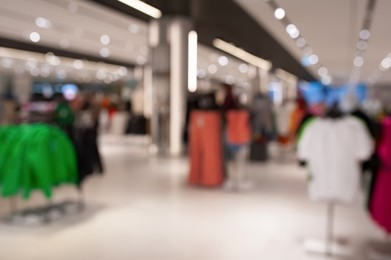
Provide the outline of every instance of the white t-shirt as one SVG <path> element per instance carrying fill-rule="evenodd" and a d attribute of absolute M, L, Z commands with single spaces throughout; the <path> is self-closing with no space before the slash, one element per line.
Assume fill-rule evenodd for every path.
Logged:
<path fill-rule="evenodd" d="M 309 194 L 311 199 L 316 201 L 321 200 L 349 203 L 354 201 L 359 190 L 360 182 L 360 162 L 370 157 L 373 150 L 373 142 L 364 124 L 357 119 L 351 116 L 335 119 L 322 118 L 316 119 L 305 129 L 298 146 L 298 159 L 307 161 L 311 175 L 311 179 L 309 187 Z"/>

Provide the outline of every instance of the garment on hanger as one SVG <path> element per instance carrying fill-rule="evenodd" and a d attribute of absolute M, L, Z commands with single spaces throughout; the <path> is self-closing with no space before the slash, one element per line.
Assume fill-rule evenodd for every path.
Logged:
<path fill-rule="evenodd" d="M 210 187 L 215 187 L 219 186 L 223 183 L 224 175 L 223 157 L 222 153 L 221 134 L 222 130 L 221 121 L 221 115 L 219 111 L 205 110 L 193 110 L 190 116 L 189 137 L 190 145 L 189 149 L 190 165 L 190 172 L 188 178 L 189 184 Z"/>
<path fill-rule="evenodd" d="M 391 165 L 391 117 L 386 117 L 382 123 L 382 133 L 380 141 L 377 149 L 380 161 L 379 169 L 374 180 L 374 184 L 369 206 L 371 215 L 375 222 L 381 227 L 389 234 L 391 234 Z"/>
<path fill-rule="evenodd" d="M 363 124 L 353 117 L 349 116 L 337 116 L 333 111 L 326 117 L 316 118 L 304 131 L 298 145 L 298 159 L 308 163 L 309 169 L 311 175 L 309 187 L 309 194 L 311 199 L 316 201 L 321 200 L 351 203 L 357 195 L 360 183 L 360 162 L 366 159 L 371 155 L 373 148 L 373 143 Z"/>
<path fill-rule="evenodd" d="M 227 113 L 227 143 L 232 144 L 241 145 L 248 144 L 251 138 L 249 115 L 248 111 L 241 109 L 237 109 L 235 110 L 229 110 Z"/>

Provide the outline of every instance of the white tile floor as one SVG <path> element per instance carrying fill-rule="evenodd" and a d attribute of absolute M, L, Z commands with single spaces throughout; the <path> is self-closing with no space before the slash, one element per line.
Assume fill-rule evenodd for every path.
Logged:
<path fill-rule="evenodd" d="M 156 260 L 160 259 L 175 260 L 245 260 L 261 259 L 284 260 L 329 259 L 305 253 L 301 244 L 308 238 L 321 238 L 324 234 L 326 207 L 308 201 L 306 191 L 305 172 L 292 163 L 283 163 L 271 162 L 265 165 L 253 164 L 248 165 L 249 178 L 254 182 L 254 189 L 246 192 L 234 192 L 225 190 L 190 187 L 186 185 L 186 177 L 188 170 L 188 162 L 184 159 L 149 158 L 143 142 L 129 142 L 112 138 L 105 138 L 102 147 L 107 170 L 106 175 L 89 178 L 85 184 L 85 199 L 88 207 L 83 214 L 77 214 L 63 218 L 43 227 L 31 227 L 11 226 L 3 222 L 0 225 L 0 260 Z M 354 260 L 369 259 L 365 257 L 368 243 L 374 241 L 380 243 L 385 236 L 371 222 L 363 208 L 359 205 L 355 207 L 338 207 L 336 215 L 336 236 L 340 239 L 346 239 L 355 253 Z M 73 189 L 65 187 L 56 191 L 55 201 L 77 197 Z M 36 205 L 43 202 L 39 193 L 29 202 L 19 202 L 20 207 Z M 0 201 L 0 214 L 6 214 L 8 207 L 8 201 Z"/>

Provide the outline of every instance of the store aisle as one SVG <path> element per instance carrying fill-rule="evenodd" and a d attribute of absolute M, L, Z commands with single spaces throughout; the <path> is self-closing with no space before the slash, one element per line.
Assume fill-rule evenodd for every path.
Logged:
<path fill-rule="evenodd" d="M 84 193 L 87 206 L 85 213 L 70 216 L 43 227 L 29 227 L 11 226 L 1 223 L 0 228 L 0 260 L 110 260 L 154 260 L 158 259 L 181 260 L 231 260 L 254 259 L 292 260 L 323 259 L 327 258 L 307 255 L 300 244 L 307 238 L 321 238 L 324 234 L 326 206 L 308 202 L 306 189 L 305 172 L 292 163 L 270 163 L 266 165 L 251 164 L 248 168 L 250 177 L 254 182 L 254 189 L 247 192 L 238 192 L 190 187 L 185 184 L 188 167 L 186 160 L 148 158 L 146 148 L 143 141 L 137 142 L 107 138 L 103 140 L 102 149 L 107 171 L 104 176 L 95 176 L 87 180 Z M 380 240 L 384 237 L 372 224 L 359 204 L 357 208 L 337 208 L 336 223 L 337 237 L 347 238 L 357 253 L 355 260 L 367 259 L 363 257 L 366 243 L 371 239 Z M 60 188 L 56 193 L 54 201 L 76 197 L 73 188 Z M 0 201 L 0 208 L 3 216 L 9 204 L 5 201 Z M 40 204 L 42 201 L 38 193 L 34 202 L 24 203 L 22 205 Z"/>

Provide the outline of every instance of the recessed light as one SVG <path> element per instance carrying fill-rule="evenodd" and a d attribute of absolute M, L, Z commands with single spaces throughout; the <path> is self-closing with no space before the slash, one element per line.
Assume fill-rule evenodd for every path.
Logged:
<path fill-rule="evenodd" d="M 300 33 L 297 27 L 293 24 L 288 24 L 290 25 L 287 25 L 286 29 L 287 33 L 291 36 L 290 37 L 295 39 L 295 38 L 299 37 Z"/>
<path fill-rule="evenodd" d="M 302 37 L 301 37 L 297 39 L 296 42 L 297 46 L 300 48 L 304 48 L 306 44 L 306 42 L 304 38 Z"/>
<path fill-rule="evenodd" d="M 313 54 L 311 55 L 310 55 L 308 59 L 309 59 L 310 64 L 314 65 L 318 63 L 319 59 L 317 55 Z"/>
<path fill-rule="evenodd" d="M 82 69 L 84 65 L 82 61 L 77 59 L 78 60 L 74 60 L 73 63 L 73 67 L 78 70 L 81 70 Z"/>
<path fill-rule="evenodd" d="M 364 62 L 364 58 L 360 56 L 358 56 L 354 58 L 353 62 L 354 66 L 359 67 L 363 66 Z"/>
<path fill-rule="evenodd" d="M 248 73 L 249 69 L 249 66 L 247 64 L 243 63 L 239 65 L 239 71 L 244 74 L 247 73 Z"/>
<path fill-rule="evenodd" d="M 368 40 L 370 37 L 370 31 L 366 29 L 362 30 L 361 30 L 359 34 L 360 39 L 364 40 Z"/>
<path fill-rule="evenodd" d="M 206 73 L 205 70 L 201 69 L 200 68 L 197 72 L 197 77 L 200 78 L 205 78 L 206 77 Z"/>
<path fill-rule="evenodd" d="M 101 48 L 100 51 L 100 55 L 105 58 L 110 56 L 110 50 L 107 48 Z"/>
<path fill-rule="evenodd" d="M 218 62 L 221 66 L 225 66 L 227 65 L 229 61 L 227 57 L 225 56 L 221 56 L 218 58 Z"/>
<path fill-rule="evenodd" d="M 321 81 L 324 85 L 328 85 L 331 84 L 332 80 L 333 79 L 329 76 L 325 76 L 323 77 L 322 77 Z"/>
<path fill-rule="evenodd" d="M 385 69 L 386 70 L 388 70 L 391 66 L 391 60 L 388 58 L 384 58 L 381 62 L 381 67 Z"/>
<path fill-rule="evenodd" d="M 14 64 L 14 60 L 10 58 L 2 58 L 1 61 L 1 65 L 5 68 L 11 68 Z"/>
<path fill-rule="evenodd" d="M 285 10 L 282 8 L 277 8 L 274 13 L 275 18 L 279 20 L 282 20 L 285 16 Z"/>
<path fill-rule="evenodd" d="M 39 33 L 37 32 L 32 32 L 30 35 L 30 40 L 35 43 L 39 42 L 41 38 Z"/>
<path fill-rule="evenodd" d="M 46 28 L 47 29 L 52 27 L 52 25 L 51 21 L 45 18 L 41 17 L 37 17 L 35 21 L 35 23 L 38 27 L 42 28 Z"/>
<path fill-rule="evenodd" d="M 110 42 L 110 37 L 107 35 L 105 34 L 100 37 L 100 42 L 104 45 L 108 45 Z"/>
<path fill-rule="evenodd" d="M 328 73 L 328 72 L 327 68 L 323 67 L 320 67 L 318 70 L 318 74 L 322 77 L 326 76 Z"/>
<path fill-rule="evenodd" d="M 217 66 L 213 64 L 212 64 L 208 66 L 208 69 L 209 73 L 213 74 L 217 72 Z"/>
<path fill-rule="evenodd" d="M 362 40 L 358 42 L 357 45 L 357 49 L 362 50 L 360 51 L 364 51 L 368 46 L 367 42 L 363 40 Z"/>

